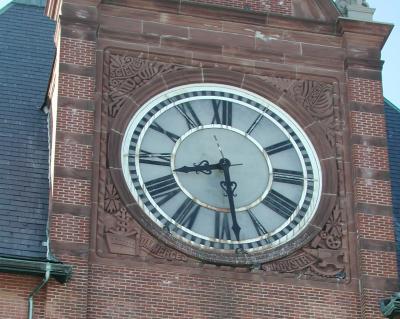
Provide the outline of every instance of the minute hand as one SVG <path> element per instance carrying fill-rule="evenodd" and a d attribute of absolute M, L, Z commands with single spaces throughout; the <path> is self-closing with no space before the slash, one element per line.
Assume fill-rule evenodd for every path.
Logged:
<path fill-rule="evenodd" d="M 233 196 L 234 198 L 234 190 L 237 186 L 236 182 L 232 182 L 230 177 L 229 168 L 231 166 L 230 162 L 226 159 L 222 159 L 220 162 L 222 166 L 225 180 L 224 181 L 220 183 L 222 188 L 224 189 L 227 195 L 229 203 L 230 210 L 232 217 L 232 223 L 233 221 L 232 229 L 234 233 L 237 240 L 239 240 L 240 236 L 240 231 L 241 229 L 237 221 L 235 208 L 234 201 Z"/>

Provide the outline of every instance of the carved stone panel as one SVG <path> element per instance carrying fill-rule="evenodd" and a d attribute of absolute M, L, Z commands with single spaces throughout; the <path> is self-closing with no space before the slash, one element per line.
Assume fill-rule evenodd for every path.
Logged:
<path fill-rule="evenodd" d="M 347 258 L 345 250 L 342 243 L 344 232 L 344 228 L 341 209 L 335 208 L 323 229 L 315 239 L 308 245 L 297 252 L 285 258 L 269 263 L 262 265 L 262 269 L 266 271 L 273 271 L 283 273 L 293 273 L 302 274 L 310 276 L 320 276 L 324 277 L 342 279 L 346 278 L 346 263 Z"/>
<path fill-rule="evenodd" d="M 144 257 L 186 262 L 191 259 L 175 249 L 170 248 L 147 232 L 135 219 L 125 206 L 108 171 L 107 150 L 108 134 L 101 134 L 100 159 L 99 200 L 97 238 L 97 254 L 103 257 L 128 256 L 140 258 Z M 261 265 L 264 271 L 338 279 L 348 278 L 347 250 L 344 244 L 346 231 L 346 216 L 341 205 L 342 199 L 338 198 L 336 207 L 331 213 L 327 223 L 316 237 L 306 246 L 286 257 Z M 185 67 L 166 63 L 146 60 L 143 53 L 135 53 L 106 51 L 104 58 L 102 120 L 102 131 L 106 132 L 110 129 L 110 125 L 122 108 L 133 102 L 136 90 L 148 83 L 158 75 L 180 70 Z M 321 82 L 313 80 L 300 80 L 271 77 L 262 77 L 263 81 L 273 86 L 284 95 L 287 95 L 325 129 L 326 136 L 331 146 L 337 153 L 337 158 L 341 157 L 340 119 L 335 112 L 334 85 L 330 83 Z M 343 171 L 342 166 L 338 160 L 338 175 L 340 180 L 338 194 L 343 194 Z"/>
<path fill-rule="evenodd" d="M 113 54 L 109 52 L 106 55 L 105 64 L 105 68 L 107 71 L 107 75 L 105 79 L 105 84 L 104 91 L 106 91 L 108 98 L 107 105 L 108 115 L 114 118 L 133 94 L 134 91 L 158 75 L 181 69 L 184 68 L 180 66 L 142 59 L 143 53 L 136 56 L 120 54 Z"/>
<path fill-rule="evenodd" d="M 134 219 L 121 201 L 120 197 L 115 187 L 108 176 L 105 188 L 105 193 L 104 210 L 99 219 L 99 230 L 102 234 L 106 247 L 103 246 L 103 257 L 111 254 L 135 256 L 151 256 L 158 259 L 173 260 L 185 262 L 189 259 L 186 256 L 166 246 L 155 239 L 144 230 Z M 104 251 L 105 247 L 108 251 Z"/>
<path fill-rule="evenodd" d="M 310 80 L 294 80 L 281 78 L 263 77 L 263 80 L 273 85 L 284 94 L 287 94 L 295 101 L 311 114 L 314 119 L 322 124 L 326 131 L 326 135 L 332 147 L 335 145 L 336 123 L 334 115 L 334 99 L 333 97 L 334 89 L 332 84 Z"/>

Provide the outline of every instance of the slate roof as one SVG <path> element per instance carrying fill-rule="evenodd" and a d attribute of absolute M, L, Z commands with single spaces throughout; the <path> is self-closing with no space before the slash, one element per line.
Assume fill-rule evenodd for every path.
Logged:
<path fill-rule="evenodd" d="M 0 256 L 36 259 L 46 259 L 47 248 L 41 243 L 47 240 L 46 230 L 47 226 L 49 193 L 48 170 L 48 140 L 47 117 L 40 109 L 44 102 L 47 93 L 48 83 L 54 57 L 53 35 L 55 28 L 54 22 L 45 17 L 43 7 L 13 3 L 3 11 L 0 17 L 0 159 Z"/>
<path fill-rule="evenodd" d="M 393 210 L 397 248 L 398 271 L 400 272 L 400 109 L 395 106 L 385 98 L 385 111 L 387 126 L 387 134 L 390 168 L 391 175 Z"/>

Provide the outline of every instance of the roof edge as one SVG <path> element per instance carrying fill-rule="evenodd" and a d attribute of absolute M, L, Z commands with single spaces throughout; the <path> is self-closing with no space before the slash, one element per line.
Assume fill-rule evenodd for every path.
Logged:
<path fill-rule="evenodd" d="M 46 3 L 46 0 L 13 0 L 14 3 L 19 4 L 29 5 L 34 6 L 45 7 Z"/>
<path fill-rule="evenodd" d="M 31 260 L 10 258 L 4 257 L 0 257 L 0 272 L 9 273 L 29 275 L 38 276 L 44 276 L 46 272 L 48 264 L 50 267 L 50 276 L 54 278 L 61 283 L 66 283 L 71 278 L 72 274 L 72 266 L 60 262 Z"/>
<path fill-rule="evenodd" d="M 389 99 L 385 98 L 384 97 L 384 102 L 385 104 L 399 112 L 400 112 L 400 106 L 397 106 L 390 101 Z"/>
<path fill-rule="evenodd" d="M 0 0 L 0 14 L 4 12 L 12 5 L 13 1 L 14 0 Z"/>

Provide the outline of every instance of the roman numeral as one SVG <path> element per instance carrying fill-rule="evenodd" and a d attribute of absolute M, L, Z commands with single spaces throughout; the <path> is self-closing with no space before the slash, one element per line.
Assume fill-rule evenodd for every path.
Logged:
<path fill-rule="evenodd" d="M 176 107 L 178 111 L 185 119 L 189 129 L 191 129 L 202 125 L 199 119 L 190 104 L 191 103 L 184 103 L 177 106 Z"/>
<path fill-rule="evenodd" d="M 180 189 L 174 178 L 172 174 L 168 175 L 158 178 L 154 179 L 145 183 L 146 188 L 152 198 L 157 199 L 161 199 L 156 203 L 161 206 L 179 193 Z"/>
<path fill-rule="evenodd" d="M 273 190 L 271 190 L 267 196 L 262 202 L 265 205 L 284 218 L 287 219 L 290 217 L 297 207 L 297 204 L 278 192 Z"/>
<path fill-rule="evenodd" d="M 299 171 L 286 170 L 280 169 L 274 169 L 273 172 L 273 179 L 275 182 L 279 182 L 284 183 L 296 185 L 303 185 L 304 183 L 303 172 Z"/>
<path fill-rule="evenodd" d="M 262 236 L 268 234 L 268 232 L 261 223 L 256 217 L 251 210 L 248 210 L 248 213 L 251 220 L 256 231 L 259 236 Z"/>
<path fill-rule="evenodd" d="M 200 206 L 193 201 L 189 198 L 187 198 L 178 209 L 174 215 L 172 217 L 177 223 L 189 229 L 191 229 L 196 219 L 200 209 Z"/>
<path fill-rule="evenodd" d="M 171 154 L 169 153 L 153 153 L 143 150 L 141 150 L 139 154 L 139 159 L 140 163 L 155 165 L 162 166 L 170 166 L 171 164 Z"/>
<path fill-rule="evenodd" d="M 175 143 L 180 137 L 175 134 L 168 131 L 164 129 L 158 124 L 154 122 L 155 123 L 151 124 L 150 128 L 165 135 L 169 138 Z"/>
<path fill-rule="evenodd" d="M 293 144 L 289 141 L 291 140 L 286 140 L 288 141 L 281 142 L 264 148 L 268 155 L 272 155 L 289 149 L 293 148 Z"/>
<path fill-rule="evenodd" d="M 261 120 L 262 120 L 263 116 L 262 114 L 259 114 L 255 120 L 251 125 L 247 131 L 246 132 L 247 134 L 251 134 L 253 130 L 254 130 Z"/>
<path fill-rule="evenodd" d="M 230 227 L 228 214 L 224 213 L 216 213 L 215 216 L 215 238 L 229 240 L 231 240 Z M 223 215 L 222 219 L 222 223 L 221 220 L 221 214 Z"/>
<path fill-rule="evenodd" d="M 232 126 L 232 102 L 224 100 L 214 100 L 213 98 L 212 102 L 213 110 L 214 114 L 212 122 L 212 124 L 220 124 L 230 126 Z"/>

